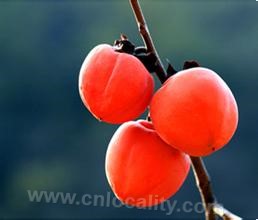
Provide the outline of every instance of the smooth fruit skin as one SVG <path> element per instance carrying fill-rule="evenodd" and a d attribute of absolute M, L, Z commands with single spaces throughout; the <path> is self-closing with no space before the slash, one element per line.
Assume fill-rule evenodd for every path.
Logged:
<path fill-rule="evenodd" d="M 206 156 L 221 148 L 228 143 L 236 130 L 238 122 L 238 108 L 234 97 L 231 91 L 227 85 L 216 73 L 209 69 L 198 67 L 179 72 L 168 79 L 162 87 L 157 91 L 152 100 L 150 107 L 150 115 L 154 126 L 157 132 L 164 141 L 176 148 L 192 156 Z"/>
<path fill-rule="evenodd" d="M 110 45 L 102 44 L 95 47 L 87 56 L 81 68 L 79 78 L 79 90 L 82 101 L 88 109 L 97 119 L 110 123 L 117 124 L 137 118 L 141 114 L 142 114 L 150 102 L 154 88 L 154 80 L 142 63 L 138 59 L 131 55 L 117 52 Z"/>
<path fill-rule="evenodd" d="M 183 183 L 189 171 L 190 163 L 189 156 L 173 148 L 160 139 L 150 122 L 142 120 L 123 123 L 115 133 L 109 144 L 106 156 L 106 175 L 109 183 L 112 189 L 119 200 L 128 205 L 140 207 L 146 207 L 156 205 L 162 202 L 177 192 Z"/>

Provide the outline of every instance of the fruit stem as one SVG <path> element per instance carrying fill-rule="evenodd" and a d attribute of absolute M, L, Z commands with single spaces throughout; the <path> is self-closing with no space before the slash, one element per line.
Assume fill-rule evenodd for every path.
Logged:
<path fill-rule="evenodd" d="M 203 161 L 201 157 L 191 157 L 191 163 L 192 169 L 194 173 L 196 184 L 199 190 L 202 200 L 203 205 L 205 209 L 206 220 L 215 220 L 217 215 L 225 220 L 238 220 L 243 219 L 235 215 L 217 203 L 214 195 L 212 190 L 210 178 L 207 170 Z M 143 40 L 148 52 L 153 54 L 156 58 L 156 62 L 155 64 L 157 68 L 156 70 L 156 74 L 161 82 L 164 83 L 167 79 L 169 77 L 166 72 L 162 63 L 156 50 L 151 36 L 149 31 L 140 5 L 138 0 L 129 0 L 130 4 L 135 16 L 135 19 L 137 23 L 139 32 Z"/>

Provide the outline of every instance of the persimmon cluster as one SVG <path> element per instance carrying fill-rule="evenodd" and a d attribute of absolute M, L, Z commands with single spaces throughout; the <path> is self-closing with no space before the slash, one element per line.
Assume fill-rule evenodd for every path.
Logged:
<path fill-rule="evenodd" d="M 107 148 L 105 169 L 108 181 L 117 198 L 129 205 L 143 207 L 157 205 L 175 194 L 181 187 L 189 172 L 190 164 L 189 156 L 207 156 L 220 149 L 228 143 L 236 130 L 238 121 L 238 108 L 234 97 L 230 89 L 220 76 L 208 68 L 196 67 L 180 71 L 170 75 L 161 88 L 154 92 L 154 80 L 150 73 L 155 67 L 146 61 L 144 56 L 140 56 L 140 52 L 145 52 L 143 48 L 138 48 L 138 52 L 130 43 L 126 45 L 116 41 L 115 46 L 103 44 L 97 46 L 90 51 L 82 65 L 79 77 L 79 90 L 82 101 L 86 107 L 98 120 L 114 124 L 122 124 L 114 134 Z M 150 115 L 150 120 L 142 120 L 132 121 L 137 118 L 149 107 Z"/>

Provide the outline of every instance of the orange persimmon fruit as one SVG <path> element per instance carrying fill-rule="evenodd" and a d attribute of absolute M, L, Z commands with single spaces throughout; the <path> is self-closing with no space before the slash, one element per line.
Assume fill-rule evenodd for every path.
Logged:
<path fill-rule="evenodd" d="M 180 188 L 187 176 L 190 166 L 190 161 L 189 156 L 173 148 L 164 142 L 157 134 L 153 127 L 152 123 L 144 120 L 126 122 L 117 129 L 109 144 L 106 155 L 106 162 L 105 166 L 107 179 L 114 193 L 119 200 L 128 205 L 139 207 L 147 207 L 157 205 L 175 194 Z"/>
<path fill-rule="evenodd" d="M 213 71 L 209 69 L 200 67 L 190 69 L 181 71 L 170 77 L 160 89 L 156 93 L 153 97 L 150 107 L 150 116 L 157 132 L 164 141 L 170 145 L 192 156 L 206 156 L 220 149 L 228 143 L 236 130 L 238 122 L 238 107 L 232 92 L 222 78 Z"/>
<path fill-rule="evenodd" d="M 85 59 L 80 70 L 79 81 L 79 90 L 82 101 L 89 111 L 98 119 L 105 122 L 116 124 L 135 119 L 143 113 L 150 102 L 154 88 L 154 80 L 142 63 L 137 58 L 132 55 L 125 53 L 116 52 L 114 48 L 107 44 L 101 44 L 92 49 Z"/>

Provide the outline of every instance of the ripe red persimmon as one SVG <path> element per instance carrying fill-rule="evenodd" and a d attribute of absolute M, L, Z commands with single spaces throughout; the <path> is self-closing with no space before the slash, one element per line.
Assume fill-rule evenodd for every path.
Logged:
<path fill-rule="evenodd" d="M 144 207 L 156 205 L 162 202 L 177 192 L 183 183 L 189 171 L 190 163 L 189 156 L 173 148 L 165 143 L 157 134 L 150 122 L 142 120 L 127 122 L 120 126 L 112 138 L 108 147 L 106 158 L 106 173 L 108 181 L 117 198 L 126 204 L 139 207 Z"/>
<path fill-rule="evenodd" d="M 192 156 L 206 156 L 219 149 L 229 142 L 237 127 L 238 121 L 238 108 L 234 97 L 231 91 L 225 82 L 213 71 L 205 68 L 198 67 L 179 72 L 168 79 L 162 87 L 157 91 L 152 100 L 150 108 L 150 113 L 153 124 L 157 132 L 164 141 L 176 148 Z"/>
<path fill-rule="evenodd" d="M 152 77 L 142 63 L 135 57 L 129 54 L 116 52 L 112 46 L 105 44 L 101 44 L 92 49 L 84 61 L 80 71 L 79 82 L 79 88 L 81 99 L 90 112 L 99 120 L 116 124 L 135 119 L 143 112 L 149 104 L 154 91 L 154 82 Z"/>

